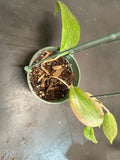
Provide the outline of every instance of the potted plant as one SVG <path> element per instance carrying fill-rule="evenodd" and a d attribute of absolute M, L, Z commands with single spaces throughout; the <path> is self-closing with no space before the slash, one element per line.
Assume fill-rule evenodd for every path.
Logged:
<path fill-rule="evenodd" d="M 27 78 L 29 87 L 36 97 L 45 102 L 50 104 L 63 102 L 69 98 L 71 108 L 72 108 L 73 112 L 80 122 L 85 125 L 84 131 L 83 132 L 85 137 L 94 143 L 98 143 L 95 137 L 93 127 L 99 127 L 102 125 L 105 136 L 107 137 L 111 144 L 116 136 L 118 130 L 116 121 L 114 117 L 106 107 L 100 101 L 90 94 L 83 91 L 77 87 L 79 83 L 80 79 L 80 71 L 78 65 L 76 61 L 73 57 L 73 54 L 80 52 L 80 51 L 95 47 L 109 43 L 112 43 L 119 40 L 117 37 L 120 36 L 120 33 L 113 34 L 81 45 L 77 46 L 80 36 L 80 27 L 78 22 L 74 16 L 70 11 L 61 1 L 56 1 L 55 15 L 57 12 L 61 12 L 62 25 L 61 48 L 55 47 L 47 47 L 40 50 L 34 55 L 30 62 L 29 66 L 24 66 L 27 73 Z M 75 52 L 74 49 L 79 49 L 79 51 Z M 107 111 L 105 114 L 103 110 Z"/>

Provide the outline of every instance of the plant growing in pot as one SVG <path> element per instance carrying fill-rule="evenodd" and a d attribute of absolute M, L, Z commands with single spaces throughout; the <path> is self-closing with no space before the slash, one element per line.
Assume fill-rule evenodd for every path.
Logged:
<path fill-rule="evenodd" d="M 114 42 L 119 41 L 118 37 L 120 36 L 120 33 L 113 34 L 81 45 L 76 46 L 79 40 L 80 36 L 80 27 L 78 22 L 74 16 L 70 11 L 61 1 L 57 1 L 56 4 L 55 15 L 57 12 L 61 12 L 62 22 L 62 31 L 61 46 L 60 48 L 56 47 L 47 47 L 40 50 L 34 55 L 30 62 L 29 66 L 24 66 L 27 73 L 27 78 L 29 87 L 36 97 L 43 101 L 47 103 L 59 103 L 65 101 L 69 96 L 70 105 L 75 115 L 81 123 L 85 125 L 84 131 L 83 132 L 85 137 L 94 143 L 98 143 L 95 137 L 93 128 L 103 126 L 103 130 L 106 137 L 107 137 L 111 144 L 116 136 L 118 130 L 116 121 L 113 115 L 100 101 L 90 94 L 83 91 L 77 87 L 79 83 L 80 75 L 80 71 L 78 65 L 76 61 L 73 57 L 73 54 L 80 52 L 80 51 Z M 104 114 L 103 108 L 107 112 Z M 80 50 L 75 52 L 75 49 Z"/>

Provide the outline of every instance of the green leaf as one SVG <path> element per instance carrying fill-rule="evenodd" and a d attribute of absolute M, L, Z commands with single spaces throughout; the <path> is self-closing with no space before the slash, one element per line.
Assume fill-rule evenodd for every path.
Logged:
<path fill-rule="evenodd" d="M 97 141 L 95 137 L 93 128 L 91 127 L 86 126 L 84 129 L 83 134 L 84 132 L 84 135 L 86 138 L 94 143 L 97 143 Z"/>
<path fill-rule="evenodd" d="M 76 46 L 79 40 L 80 36 L 80 27 L 78 22 L 74 16 L 70 11 L 61 1 L 57 1 L 56 4 L 55 11 L 55 15 L 57 12 L 61 12 L 62 26 L 61 44 L 61 46 L 60 51 L 64 51 L 65 50 L 73 47 Z"/>
<path fill-rule="evenodd" d="M 81 123 L 82 123 L 87 126 L 94 127 L 100 126 L 103 122 L 104 113 L 103 112 L 100 105 L 97 104 L 99 103 L 95 103 L 90 96 L 88 96 L 85 92 L 78 88 L 74 86 L 70 88 L 69 93 L 69 98 L 71 107 L 74 113 Z"/>
<path fill-rule="evenodd" d="M 107 137 L 111 144 L 112 144 L 112 143 L 114 139 L 117 135 L 118 130 L 116 121 L 113 115 L 111 114 L 113 113 L 106 113 L 104 117 L 103 124 L 103 130 L 106 137 Z"/>

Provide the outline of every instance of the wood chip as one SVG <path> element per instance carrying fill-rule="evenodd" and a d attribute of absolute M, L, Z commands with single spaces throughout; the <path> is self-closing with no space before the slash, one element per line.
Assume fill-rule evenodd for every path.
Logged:
<path fill-rule="evenodd" d="M 44 88 L 45 86 L 45 81 L 42 81 L 41 83 L 41 87 Z"/>
<path fill-rule="evenodd" d="M 47 53 L 41 60 L 42 60 L 48 57 L 53 53 L 45 50 L 46 54 Z"/>
<path fill-rule="evenodd" d="M 49 86 L 50 87 L 48 87 L 46 92 L 47 92 L 52 88 L 53 84 L 53 82 L 51 82 Z"/>
<path fill-rule="evenodd" d="M 57 77 L 60 76 L 64 69 L 62 68 L 63 69 L 56 70 L 53 74 L 53 76 Z"/>
<path fill-rule="evenodd" d="M 50 75 L 49 71 L 42 65 L 41 64 L 41 69 L 46 73 L 48 74 L 46 75 Z"/>
<path fill-rule="evenodd" d="M 55 66 L 51 67 L 55 70 L 61 69 L 63 67 L 60 65 Z"/>

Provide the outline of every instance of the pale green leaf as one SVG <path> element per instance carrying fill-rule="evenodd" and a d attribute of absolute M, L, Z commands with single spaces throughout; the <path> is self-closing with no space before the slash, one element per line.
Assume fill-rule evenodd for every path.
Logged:
<path fill-rule="evenodd" d="M 81 123 L 82 123 L 87 126 L 94 127 L 100 126 L 103 122 L 104 113 L 103 112 L 100 105 L 96 104 L 92 99 L 92 98 L 85 93 L 85 92 L 78 88 L 74 86 L 70 88 L 69 95 L 70 104 L 72 109 L 74 113 Z"/>
<path fill-rule="evenodd" d="M 57 12 L 61 12 L 62 26 L 61 44 L 60 51 L 64 51 L 65 50 L 73 47 L 76 46 L 79 41 L 80 35 L 80 27 L 78 22 L 75 17 L 70 11 L 61 1 L 57 1 L 56 4 L 55 11 L 55 15 Z"/>
<path fill-rule="evenodd" d="M 95 137 L 93 127 L 85 126 L 87 127 L 85 127 L 83 132 L 85 137 L 89 140 L 93 142 L 93 143 L 97 143 L 97 141 Z"/>
<path fill-rule="evenodd" d="M 112 144 L 112 143 L 114 139 L 117 135 L 118 130 L 116 121 L 112 113 L 106 113 L 104 117 L 103 124 L 103 130 L 106 137 L 107 137 L 111 144 Z"/>

